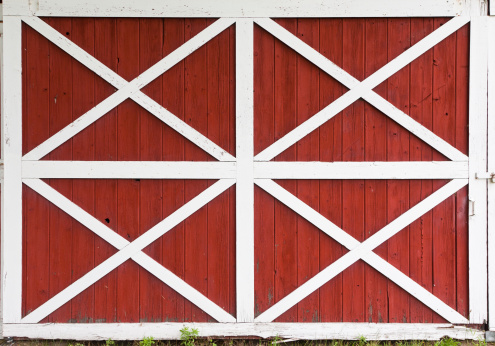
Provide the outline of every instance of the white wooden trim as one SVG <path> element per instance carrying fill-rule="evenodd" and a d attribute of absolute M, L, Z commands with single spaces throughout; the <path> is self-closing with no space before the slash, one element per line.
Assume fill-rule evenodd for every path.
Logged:
<path fill-rule="evenodd" d="M 470 323 L 485 323 L 487 319 L 487 209 L 487 180 L 476 179 L 476 173 L 486 173 L 487 157 L 487 73 L 488 35 L 487 17 L 473 17 L 471 22 L 470 37 L 470 56 L 469 139 L 469 155 L 470 159 L 469 172 L 470 177 L 469 186 L 469 197 L 474 209 L 469 217 L 469 291 Z"/>
<path fill-rule="evenodd" d="M 372 90 L 362 95 L 364 99 L 394 121 L 450 159 L 456 161 L 468 161 L 467 156 L 425 127 L 416 121 Z M 256 19 L 256 23 L 305 58 L 348 88 L 351 89 L 361 84 L 358 80 L 307 44 L 278 24 L 269 18 Z"/>
<path fill-rule="evenodd" d="M 211 186 L 173 213 L 115 254 L 93 269 L 36 309 L 21 320 L 21 323 L 37 323 L 107 274 L 133 256 L 188 217 L 212 200 L 235 183 L 234 179 L 225 179 L 217 182 Z M 31 182 L 25 181 L 26 185 Z"/>
<path fill-rule="evenodd" d="M 136 2 L 132 0 L 119 0 L 100 2 L 96 0 L 87 0 L 83 3 L 72 0 L 38 0 L 30 2 L 31 6 L 22 4 L 17 6 L 10 5 L 6 10 L 7 15 L 65 16 L 70 17 L 84 16 L 89 17 L 376 17 L 453 16 L 465 13 L 466 0 L 455 1 L 439 0 L 400 0 L 390 1 L 382 0 L 371 2 L 364 0 L 335 0 L 330 2 L 319 0 L 308 0 L 302 3 L 296 0 L 286 0 L 274 2 L 259 0 L 244 1 L 240 0 L 221 0 L 206 2 L 199 0 L 169 0 L 165 1 L 151 0 Z M 23 3 L 28 1 L 15 0 L 18 1 Z"/>
<path fill-rule="evenodd" d="M 254 318 L 254 202 L 253 162 L 254 152 L 253 93 L 254 73 L 253 50 L 253 21 L 249 19 L 241 19 L 236 22 L 236 66 L 243 66 L 236 69 L 236 145 L 237 167 L 236 202 L 236 288 L 237 322 L 252 322 Z"/>
<path fill-rule="evenodd" d="M 407 292 L 451 323 L 470 323 L 467 319 L 410 278 L 378 255 L 370 251 L 363 254 L 362 259 Z M 335 240 L 350 250 L 356 248 L 360 242 L 292 194 L 271 180 L 256 180 L 257 184 L 267 192 Z M 260 322 L 268 322 L 263 320 Z"/>
<path fill-rule="evenodd" d="M 10 324 L 4 325 L 4 332 L 6 337 L 15 336 L 33 339 L 97 340 L 141 340 L 147 337 L 151 336 L 158 340 L 163 339 L 179 339 L 181 335 L 179 330 L 185 327 L 198 330 L 199 337 L 206 338 L 242 338 L 246 337 L 273 338 L 277 336 L 283 339 L 296 340 L 343 340 L 359 340 L 362 336 L 368 340 L 438 340 L 444 337 L 448 337 L 458 340 L 484 340 L 484 331 L 448 324 L 389 323 L 241 323 L 139 323 L 75 324 Z"/>
<path fill-rule="evenodd" d="M 40 161 L 22 161 L 22 179 L 43 178 L 109 179 L 215 179 L 236 178 L 236 162 L 178 162 L 156 161 L 47 161 L 44 160 Z"/>
<path fill-rule="evenodd" d="M 469 17 L 455 17 L 414 45 L 371 75 L 363 81 L 355 84 L 350 90 L 335 101 L 320 111 L 258 154 L 255 158 L 256 161 L 269 161 L 307 135 L 332 118 L 361 97 L 365 98 L 369 98 L 374 88 L 444 39 L 464 25 L 469 22 Z M 415 124 L 413 120 L 404 120 L 406 119 L 395 111 L 390 113 L 399 121 L 402 121 L 402 125 L 410 126 Z M 455 155 L 455 160 L 466 160 L 465 156 L 461 152 L 456 154 L 454 150 L 450 155 Z M 426 128 L 422 132 L 423 139 L 428 139 L 430 142 L 435 139 L 432 135 L 427 136 Z M 437 139 L 435 143 L 429 143 L 438 147 L 442 142 Z M 444 145 L 437 149 L 453 151 Z M 381 110 L 391 110 L 390 106 L 381 108 Z M 416 131 L 421 128 L 416 126 Z"/>
<path fill-rule="evenodd" d="M 43 178 L 107 179 L 213 179 L 236 178 L 238 174 L 246 175 L 244 170 L 236 170 L 236 162 L 188 162 L 144 161 L 27 161 L 23 160 L 22 165 L 22 179 Z M 464 179 L 468 178 L 468 162 L 436 161 L 438 162 L 256 162 L 252 163 L 253 178 L 258 179 Z"/>
<path fill-rule="evenodd" d="M 22 142 L 22 123 L 21 119 L 22 109 L 22 58 L 21 19 L 17 17 L 4 17 L 5 32 L 4 43 L 9 48 L 4 50 L 2 78 L 3 108 L 2 121 L 2 155 L 4 162 L 4 182 L 2 186 L 2 203 L 1 207 L 2 239 L 1 243 L 2 249 L 2 281 L 2 302 L 3 322 L 12 323 L 21 321 L 22 281 L 22 193 L 21 170 Z"/>
<path fill-rule="evenodd" d="M 200 147 L 218 160 L 231 161 L 235 160 L 231 155 L 217 145 L 185 123 L 140 91 L 145 86 L 234 23 L 234 20 L 226 18 L 220 19 L 189 40 L 181 46 L 133 80 L 128 83 L 86 52 L 38 18 L 32 17 L 23 17 L 23 21 L 90 69 L 113 85 L 119 90 L 38 146 L 24 156 L 24 160 L 38 160 L 103 116 L 129 97 L 156 116 L 161 120 Z"/>
<path fill-rule="evenodd" d="M 254 167 L 254 174 L 255 178 L 274 179 L 452 179 L 468 179 L 468 162 L 436 161 L 438 162 L 322 162 L 277 162 L 255 162 Z"/>
<path fill-rule="evenodd" d="M 105 225 L 88 213 L 45 183 L 38 179 L 25 181 L 25 184 L 76 220 L 84 226 L 116 248 L 120 250 L 131 243 L 120 235 Z M 226 312 L 198 291 L 143 252 L 140 252 L 130 258 L 135 262 L 201 309 L 220 322 L 235 322 L 235 318 Z"/>
<path fill-rule="evenodd" d="M 495 172 L 495 81 L 495 42 L 492 37 L 495 37 L 495 16 L 488 18 L 488 29 L 487 36 L 493 39 L 488 40 L 488 105 L 488 172 Z M 488 183 L 488 250 L 488 317 L 488 326 L 490 330 L 495 330 L 495 296 L 495 183 Z M 494 4 L 490 4 L 491 11 L 495 10 Z"/>
<path fill-rule="evenodd" d="M 404 228 L 443 201 L 468 183 L 468 179 L 457 179 L 450 182 L 401 215 L 363 242 L 356 246 L 350 251 L 324 269 L 279 301 L 256 318 L 255 322 L 270 322 L 279 316 L 320 287 L 354 263 L 360 259 L 366 254 L 399 232 Z M 260 185 L 261 180 L 256 180 L 256 184 Z"/>

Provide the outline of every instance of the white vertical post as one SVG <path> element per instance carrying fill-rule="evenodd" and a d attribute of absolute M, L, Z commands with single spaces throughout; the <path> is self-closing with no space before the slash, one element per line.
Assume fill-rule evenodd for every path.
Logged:
<path fill-rule="evenodd" d="M 2 82 L 3 101 L 2 148 L 4 164 L 4 182 L 2 186 L 2 202 L 1 221 L 2 237 L 1 241 L 2 249 L 2 299 L 3 323 L 15 323 L 21 321 L 22 279 L 22 193 L 21 170 L 22 144 L 22 48 L 21 21 L 20 17 L 4 16 L 4 37 L 3 42 L 6 48 L 4 50 Z"/>
<path fill-rule="evenodd" d="M 254 158 L 253 99 L 253 21 L 249 19 L 241 19 L 236 22 L 236 155 L 237 159 L 236 214 L 236 286 L 237 322 L 254 322 L 254 177 L 253 162 Z"/>
<path fill-rule="evenodd" d="M 486 35 L 488 38 L 488 172 L 495 173 L 495 17 L 488 17 L 488 31 Z M 488 314 L 489 318 L 488 323 L 490 330 L 495 330 L 495 184 L 488 182 L 488 305 Z"/>
<path fill-rule="evenodd" d="M 477 9 L 473 5 L 470 36 L 470 79 L 469 102 L 469 197 L 472 207 L 469 218 L 469 293 L 470 323 L 481 324 L 487 322 L 487 207 L 487 179 L 476 179 L 476 174 L 485 173 L 487 169 L 487 73 L 488 53 L 487 16 L 481 16 Z M 477 0 L 473 0 L 476 4 Z"/>

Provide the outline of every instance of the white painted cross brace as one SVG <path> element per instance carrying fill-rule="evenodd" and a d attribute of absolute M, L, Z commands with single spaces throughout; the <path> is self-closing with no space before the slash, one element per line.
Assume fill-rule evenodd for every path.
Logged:
<path fill-rule="evenodd" d="M 357 261 L 361 258 L 433 310 L 452 323 L 469 323 L 469 321 L 453 309 L 448 306 L 380 257 L 371 251 L 417 219 L 463 187 L 468 184 L 468 179 L 453 180 L 407 211 L 365 241 L 361 243 L 345 232 L 271 180 L 258 179 L 254 181 L 259 186 L 350 250 L 350 251 L 317 274 L 257 317 L 255 322 L 271 322 L 286 311 Z"/>
<path fill-rule="evenodd" d="M 262 151 L 255 157 L 255 161 L 269 161 L 326 122 L 360 98 L 364 99 L 393 120 L 430 145 L 435 149 L 450 159 L 456 161 L 468 161 L 467 156 L 417 122 L 377 94 L 372 89 L 374 88 L 431 48 L 469 22 L 469 17 L 455 17 L 368 77 L 364 81 L 360 82 L 308 45 L 270 19 L 255 19 L 256 23 L 321 69 L 350 89 L 349 91 L 290 132 Z"/>
<path fill-rule="evenodd" d="M 229 18 L 223 18 L 216 21 L 133 80 L 128 82 L 64 36 L 40 19 L 36 17 L 22 17 L 23 21 L 45 37 L 119 90 L 32 150 L 22 158 L 26 160 L 36 160 L 40 159 L 107 113 L 124 101 L 129 97 L 173 129 L 220 161 L 235 161 L 234 157 L 164 108 L 155 101 L 140 91 L 145 86 L 233 24 L 236 20 Z"/>
<path fill-rule="evenodd" d="M 235 183 L 235 179 L 227 179 L 218 181 L 135 240 L 130 243 L 76 206 L 40 180 L 35 180 L 25 180 L 24 183 L 56 205 L 108 242 L 120 250 L 119 251 L 26 316 L 22 319 L 20 323 L 37 323 L 120 265 L 131 258 L 167 284 L 220 322 L 235 322 L 235 318 L 222 309 L 174 275 L 148 256 L 140 251 L 205 205 Z"/>

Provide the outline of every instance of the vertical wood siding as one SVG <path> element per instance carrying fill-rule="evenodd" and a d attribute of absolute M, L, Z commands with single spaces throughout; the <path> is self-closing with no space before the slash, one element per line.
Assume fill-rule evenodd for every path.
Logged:
<path fill-rule="evenodd" d="M 187 123 L 230 152 L 235 155 L 235 104 L 234 27 L 231 27 L 142 90 Z M 25 189 L 23 316 L 31 311 L 116 252 L 112 247 L 28 188 Z M 235 314 L 235 191 L 231 188 L 143 251 L 230 313 Z M 112 87 L 25 25 L 23 29 L 25 59 L 24 134 L 23 153 L 27 152 L 114 92 Z M 135 263 L 129 260 L 48 317 L 45 321 L 58 322 L 104 322 L 213 321 L 210 317 Z M 50 185 L 131 242 L 216 181 L 202 180 L 100 180 L 50 179 Z M 201 19 L 180 20 L 142 19 L 79 19 L 50 19 L 46 21 L 124 78 L 130 80 L 136 77 L 214 21 Z M 205 161 L 213 159 L 132 101 L 127 100 L 43 159 L 52 160 L 82 160 Z"/>
<path fill-rule="evenodd" d="M 23 191 L 23 317 L 116 252 L 115 249 L 26 186 Z M 235 157 L 235 27 L 230 27 L 144 88 L 143 92 Z M 469 29 L 467 25 L 374 89 L 377 93 L 467 155 Z M 256 25 L 254 33 L 254 147 L 257 154 L 346 92 L 346 88 Z M 255 312 L 257 316 L 349 251 L 255 185 Z M 376 249 L 376 253 L 467 317 L 468 313 L 467 191 L 465 187 Z M 24 24 L 23 29 L 23 152 L 26 153 L 113 93 L 115 89 Z M 235 317 L 235 187 L 230 188 L 143 251 Z M 276 157 L 274 161 L 435 161 L 447 159 L 361 99 Z M 208 322 L 214 319 L 130 260 L 50 315 L 44 322 Z M 361 242 L 444 185 L 445 181 L 419 180 L 277 180 L 279 184 Z M 53 18 L 46 22 L 127 80 L 131 80 L 212 23 L 210 19 L 79 19 Z M 446 21 L 442 19 L 279 19 L 278 23 L 361 81 Z M 277 318 L 276 322 L 439 322 L 444 320 L 364 262 L 359 261 Z M 47 179 L 48 184 L 131 242 L 216 181 L 206 180 L 105 180 Z M 129 99 L 45 157 L 50 160 L 151 161 L 210 161 L 214 159 Z"/>
<path fill-rule="evenodd" d="M 468 64 L 469 28 L 467 25 L 374 89 L 381 96 L 467 155 Z M 464 188 L 379 247 L 375 252 L 440 298 L 463 315 L 468 317 L 467 244 L 467 188 Z M 347 89 L 309 63 L 258 26 L 255 30 L 255 153 L 259 152 L 294 128 L 298 124 L 342 95 Z M 255 291 L 256 314 L 260 314 L 298 286 L 348 251 L 261 190 L 257 188 L 255 209 L 256 273 Z M 445 158 L 363 100 L 359 100 L 322 126 L 274 159 L 283 161 L 441 161 Z M 355 77 L 362 80 L 444 23 L 444 19 L 405 19 L 324 19 L 276 20 L 280 24 Z M 282 315 L 275 321 L 324 322 L 439 322 L 444 320 L 364 262 L 359 261 Z M 417 180 L 403 181 L 384 180 L 319 181 L 276 181 L 358 240 L 363 241 L 442 186 L 446 181 Z"/>

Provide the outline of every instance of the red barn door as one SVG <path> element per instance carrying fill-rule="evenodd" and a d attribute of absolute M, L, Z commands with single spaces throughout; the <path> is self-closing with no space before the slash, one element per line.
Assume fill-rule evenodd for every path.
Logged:
<path fill-rule="evenodd" d="M 467 328 L 444 329 L 453 324 L 482 324 L 486 316 L 486 287 L 472 284 L 484 268 L 478 265 L 487 252 L 472 253 L 477 244 L 483 244 L 483 212 L 469 204 L 484 189 L 471 173 L 483 154 L 469 132 L 476 120 L 470 113 L 470 17 L 438 18 L 257 18 L 220 15 L 216 18 L 61 18 L 32 16 L 10 18 L 12 27 L 19 29 L 17 48 L 22 77 L 16 77 L 23 97 L 14 105 L 21 110 L 18 121 L 8 112 L 6 124 L 15 124 L 20 139 L 6 147 L 14 153 L 6 162 L 6 194 L 16 196 L 6 220 L 19 218 L 18 233 L 10 231 L 9 242 L 21 248 L 20 263 L 7 262 L 7 273 L 16 268 L 18 282 L 6 281 L 14 300 L 8 304 L 6 335 L 42 337 L 73 332 L 81 338 L 177 338 L 183 325 L 200 329 L 201 336 L 245 336 L 311 338 L 381 338 L 387 335 L 402 338 L 478 337 Z M 98 332 L 87 334 L 88 323 Z"/>

